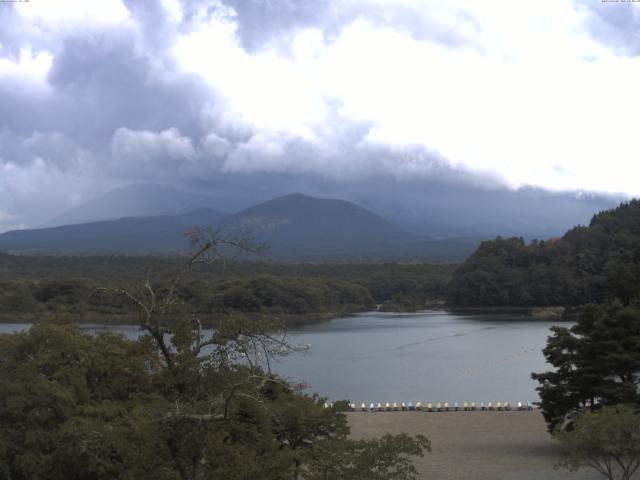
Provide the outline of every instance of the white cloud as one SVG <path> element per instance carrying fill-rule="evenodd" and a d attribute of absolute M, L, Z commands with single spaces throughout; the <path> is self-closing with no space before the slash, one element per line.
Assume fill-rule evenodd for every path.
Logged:
<path fill-rule="evenodd" d="M 633 92 L 640 79 L 640 58 L 622 58 L 591 38 L 586 30 L 584 13 L 567 0 L 534 2 L 473 2 L 460 0 L 447 4 L 475 19 L 479 29 L 468 27 L 465 34 L 474 43 L 453 46 L 416 37 L 397 24 L 382 25 L 375 19 L 367 19 L 365 3 L 362 15 L 344 26 L 331 42 L 324 38 L 321 29 L 305 28 L 294 33 L 288 53 L 275 46 L 251 55 L 240 47 L 232 20 L 215 18 L 179 39 L 174 51 L 180 66 L 205 78 L 226 99 L 234 121 L 246 122 L 261 133 L 256 139 L 297 137 L 308 142 L 332 142 L 331 138 L 323 138 L 326 123 L 334 120 L 334 107 L 344 119 L 372 124 L 368 139 L 393 146 L 420 145 L 438 152 L 451 162 L 479 171 L 494 170 L 514 186 L 533 184 L 557 189 L 580 188 L 640 194 L 640 188 L 632 179 L 640 174 L 640 148 L 634 139 L 635 123 L 633 118 L 640 105 L 640 97 Z M 441 2 L 403 2 L 424 16 L 432 13 L 441 25 L 456 25 L 456 16 Z M 292 160 L 275 161 L 278 145 L 261 140 L 264 168 L 291 168 Z M 258 157 L 248 164 L 245 156 L 235 155 L 231 160 L 242 158 L 242 168 L 259 167 Z M 576 175 L 560 174 L 557 165 Z"/>
<path fill-rule="evenodd" d="M 37 91 L 46 92 L 48 88 L 46 77 L 51 67 L 53 57 L 49 52 L 41 51 L 35 54 L 30 47 L 24 47 L 20 49 L 18 58 L 14 59 L 9 57 L 0 57 L 0 78 L 5 82 L 11 82 L 12 88 L 18 90 L 33 93 Z"/>
<path fill-rule="evenodd" d="M 30 0 L 29 2 L 17 3 L 16 8 L 20 15 L 31 21 L 61 25 L 67 28 L 76 28 L 80 26 L 94 26 L 98 24 L 118 24 L 129 19 L 129 12 L 121 0 L 57 0 L 53 2 L 49 0 Z"/>
<path fill-rule="evenodd" d="M 119 165 L 122 172 L 138 171 L 142 169 L 149 169 L 150 174 L 157 169 L 161 169 L 171 166 L 179 165 L 184 162 L 188 162 L 196 157 L 196 153 L 190 138 L 183 136 L 177 128 L 171 128 L 158 132 L 142 130 L 134 130 L 122 127 L 114 132 L 111 142 L 111 147 L 115 164 Z"/>

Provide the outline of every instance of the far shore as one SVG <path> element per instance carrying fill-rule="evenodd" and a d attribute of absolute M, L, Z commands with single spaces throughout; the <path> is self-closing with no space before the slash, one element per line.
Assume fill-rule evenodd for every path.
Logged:
<path fill-rule="evenodd" d="M 365 311 L 347 309 L 340 311 L 317 312 L 302 315 L 252 312 L 243 314 L 250 318 L 265 318 L 277 320 L 290 327 L 323 322 L 356 314 L 377 313 L 409 313 L 438 312 L 462 315 L 483 315 L 492 314 L 507 315 L 511 314 L 523 320 L 532 321 L 540 320 L 544 321 L 555 320 L 560 322 L 573 320 L 575 309 L 566 309 L 561 316 L 556 314 L 544 315 L 549 308 L 552 313 L 557 307 L 445 307 L 423 309 L 408 311 L 383 311 L 377 310 Z M 37 312 L 19 313 L 0 313 L 0 324 L 29 324 L 46 321 L 84 325 L 138 325 L 140 317 L 136 313 L 117 314 L 99 313 L 95 312 L 81 313 L 51 312 Z M 210 326 L 216 321 L 224 317 L 224 314 L 203 314 L 199 316 L 204 326 Z"/>
<path fill-rule="evenodd" d="M 138 325 L 140 321 L 140 315 L 135 313 L 117 314 L 104 314 L 92 312 L 88 313 L 30 312 L 31 313 L 0 313 L 0 324 L 31 324 L 46 321 L 83 325 L 116 325 L 123 326 Z M 244 314 L 247 318 L 266 319 L 282 322 L 285 326 L 290 327 L 322 322 L 359 313 L 367 313 L 365 311 L 342 310 L 344 311 L 333 311 L 312 313 L 300 315 L 272 313 L 268 312 L 262 313 L 253 312 Z M 215 322 L 225 318 L 225 314 L 204 314 L 198 315 L 204 327 L 209 327 Z"/>
<path fill-rule="evenodd" d="M 424 434 L 432 443 L 432 451 L 413 461 L 422 478 L 432 480 L 595 480 L 603 477 L 589 469 L 573 473 L 566 470 L 554 470 L 554 465 L 561 456 L 560 444 L 548 434 L 544 420 L 540 411 L 454 412 L 347 412 L 352 439 L 375 438 L 388 433 Z"/>
<path fill-rule="evenodd" d="M 454 314 L 499 314 L 504 315 L 511 314 L 523 317 L 528 320 L 540 320 L 547 321 L 551 320 L 562 321 L 574 321 L 580 311 L 580 307 L 548 306 L 539 306 L 517 307 L 510 306 L 480 307 L 460 307 L 446 306 L 441 310 Z"/>

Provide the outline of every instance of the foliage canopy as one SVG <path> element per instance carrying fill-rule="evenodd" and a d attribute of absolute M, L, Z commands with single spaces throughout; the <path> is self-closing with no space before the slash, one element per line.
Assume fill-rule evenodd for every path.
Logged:
<path fill-rule="evenodd" d="M 534 241 L 527 246 L 522 238 L 500 238 L 482 243 L 475 253 L 464 262 L 454 273 L 447 292 L 448 302 L 458 306 L 551 306 L 555 305 L 574 306 L 590 303 L 601 303 L 608 299 L 618 298 L 625 304 L 640 299 L 640 200 L 633 200 L 614 209 L 602 212 L 594 216 L 588 227 L 576 227 L 569 231 L 561 238 L 544 241 Z"/>

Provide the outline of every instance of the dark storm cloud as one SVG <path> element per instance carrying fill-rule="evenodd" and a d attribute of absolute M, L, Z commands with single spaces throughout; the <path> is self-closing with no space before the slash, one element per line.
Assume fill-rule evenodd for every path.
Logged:
<path fill-rule="evenodd" d="M 148 55 L 137 48 L 132 34 L 124 35 L 117 31 L 106 31 L 91 37 L 72 37 L 64 39 L 61 50 L 54 60 L 49 77 L 50 84 L 68 100 L 70 108 L 69 128 L 81 132 L 87 141 L 98 142 L 108 139 L 116 128 L 122 127 L 151 130 L 160 130 L 173 127 L 196 135 L 200 130 L 197 112 L 208 99 L 208 93 L 205 87 L 194 77 L 177 73 L 167 59 Z"/>
<path fill-rule="evenodd" d="M 22 57 L 37 56 L 46 45 L 42 38 L 47 38 L 46 51 L 52 55 L 52 63 L 44 84 L 31 84 L 29 79 L 14 75 L 3 76 L 0 91 L 0 229 L 40 222 L 75 202 L 109 188 L 118 182 L 175 175 L 174 171 L 161 172 L 162 164 L 149 164 L 135 155 L 113 158 L 112 144 L 117 132 L 157 132 L 163 140 L 161 132 L 180 132 L 179 136 L 198 138 L 203 132 L 201 110 L 216 101 L 209 89 L 195 76 L 178 72 L 166 49 L 175 34 L 168 26 L 158 2 L 144 2 L 145 8 L 134 10 L 132 16 L 145 19 L 133 25 L 98 25 L 70 30 L 48 30 L 48 25 L 29 24 L 9 5 L 0 7 L 0 59 L 20 62 Z M 156 147 L 151 151 L 163 156 L 167 151 Z"/>
<path fill-rule="evenodd" d="M 576 0 L 576 6 L 580 9 L 587 12 L 587 26 L 593 38 L 608 46 L 615 48 L 619 53 L 629 56 L 635 56 L 640 55 L 640 8 L 631 2 L 599 2 L 580 0 Z"/>
<path fill-rule="evenodd" d="M 173 127 L 186 135 L 198 137 L 203 133 L 199 111 L 215 100 L 206 86 L 194 76 L 177 72 L 172 59 L 162 50 L 144 49 L 149 42 L 140 42 L 136 31 L 111 26 L 98 31 L 73 33 L 62 36 L 54 47 L 55 53 L 47 79 L 47 92 L 36 94 L 8 81 L 0 85 L 0 107 L 4 115 L 0 126 L 6 140 L 20 135 L 25 139 L 35 132 L 44 135 L 53 134 L 77 143 L 78 148 L 90 149 L 100 155 L 109 148 L 114 133 L 120 128 L 159 132 Z M 27 142 L 23 146 L 27 152 L 15 152 L 15 145 L 5 146 L 5 152 L 10 148 L 14 149 L 11 156 L 3 155 L 4 161 L 18 161 L 30 152 Z M 161 19 L 155 18 L 156 26 L 162 25 Z"/>

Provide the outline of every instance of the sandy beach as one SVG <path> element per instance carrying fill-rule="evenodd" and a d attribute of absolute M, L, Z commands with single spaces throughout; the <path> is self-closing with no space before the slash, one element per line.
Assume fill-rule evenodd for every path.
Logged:
<path fill-rule="evenodd" d="M 553 480 L 560 479 L 593 480 L 602 478 L 597 472 L 585 469 L 575 473 L 564 470 L 554 470 L 553 466 L 559 457 L 559 444 L 548 435 L 542 415 L 537 411 L 523 411 L 495 412 L 384 412 L 374 413 L 350 412 L 348 416 L 353 438 L 372 438 L 388 433 L 424 434 L 432 442 L 432 451 L 414 461 L 423 479 L 436 480 Z"/>

